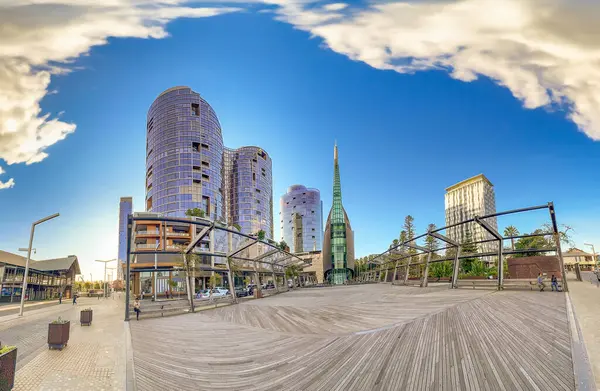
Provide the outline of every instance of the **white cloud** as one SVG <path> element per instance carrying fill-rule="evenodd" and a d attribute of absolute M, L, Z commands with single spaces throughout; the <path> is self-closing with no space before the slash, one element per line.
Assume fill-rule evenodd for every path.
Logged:
<path fill-rule="evenodd" d="M 47 157 L 46 149 L 75 131 L 76 125 L 59 120 L 57 116 L 41 112 L 40 101 L 49 93 L 48 88 L 53 74 L 66 72 L 71 61 L 88 52 L 92 46 L 105 44 L 110 37 L 162 38 L 166 36 L 165 26 L 167 22 L 180 17 L 195 18 L 212 16 L 237 10 L 233 8 L 186 7 L 187 0 L 112 0 L 99 2 L 95 0 L 3 0 L 0 4 L 0 81 L 0 159 L 9 164 L 24 163 L 29 164 L 38 162 Z M 5 183 L 0 183 L 0 189 L 15 186 L 12 179 Z"/>
<path fill-rule="evenodd" d="M 432 1 L 415 1 L 375 4 L 366 9 L 350 9 L 332 4 L 319 9 L 301 2 L 284 3 L 277 11 L 279 18 L 322 38 L 329 48 L 354 60 L 364 62 L 376 68 L 406 73 L 432 69 L 448 70 L 452 77 L 466 82 L 475 80 L 481 74 L 508 88 L 529 109 L 557 105 L 567 112 L 568 117 L 590 138 L 600 141 L 600 2 L 593 0 L 441 0 Z"/>
<path fill-rule="evenodd" d="M 9 189 L 13 187 L 14 187 L 15 183 L 13 178 L 11 178 L 6 182 L 4 182 L 0 181 L 0 190 L 5 189 Z"/>

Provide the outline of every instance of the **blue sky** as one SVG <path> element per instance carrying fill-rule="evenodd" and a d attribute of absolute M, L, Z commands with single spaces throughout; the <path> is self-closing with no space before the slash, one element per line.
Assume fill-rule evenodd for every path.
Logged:
<path fill-rule="evenodd" d="M 37 259 L 77 254 L 87 279 L 91 271 L 99 279 L 103 268 L 93 260 L 116 258 L 119 196 L 134 196 L 134 210 L 142 211 L 144 196 L 145 120 L 148 107 L 160 92 L 175 85 L 189 85 L 213 106 L 221 122 L 226 146 L 258 145 L 266 149 L 273 159 L 275 234 L 278 238 L 278 200 L 288 186 L 298 183 L 321 190 L 325 215 L 331 206 L 334 139 L 339 145 L 343 201 L 355 232 L 357 257 L 382 251 L 399 234 L 404 216 L 411 213 L 420 232 L 430 223 L 444 225 L 444 188 L 466 178 L 483 172 L 495 186 L 498 211 L 555 201 L 559 222 L 573 226 L 578 247 L 589 241 L 600 249 L 600 231 L 596 223 L 600 216 L 598 170 L 600 159 L 600 144 L 594 140 L 596 127 L 568 118 L 579 98 L 568 95 L 564 105 L 551 104 L 533 109 L 523 108 L 540 98 L 536 93 L 514 87 L 509 79 L 483 77 L 467 82 L 452 77 L 444 70 L 430 68 L 407 73 L 384 69 L 375 61 L 334 49 L 340 45 L 316 27 L 307 27 L 303 21 L 275 20 L 273 13 L 257 12 L 261 8 L 253 5 L 244 11 L 203 18 L 175 19 L 165 28 L 171 36 L 160 39 L 112 38 L 65 66 L 72 72 L 52 75 L 47 94 L 40 99 L 41 111 L 77 127 L 75 131 L 44 149 L 49 157 L 27 166 L 9 153 L 0 151 L 1 182 L 14 177 L 15 187 L 0 190 L 0 249 L 13 252 L 27 245 L 30 222 L 57 211 L 62 216 L 39 227 L 34 245 L 38 250 Z M 526 218 L 499 220 L 500 226 L 513 223 L 528 232 L 547 220 L 546 216 L 535 213 Z M 388 64 L 399 65 L 404 59 L 396 55 Z"/>

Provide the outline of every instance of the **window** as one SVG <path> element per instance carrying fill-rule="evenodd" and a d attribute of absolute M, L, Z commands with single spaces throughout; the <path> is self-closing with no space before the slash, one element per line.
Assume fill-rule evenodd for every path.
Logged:
<path fill-rule="evenodd" d="M 313 234 L 312 238 L 315 239 L 315 236 Z"/>
<path fill-rule="evenodd" d="M 192 142 L 192 150 L 196 152 L 200 152 L 200 143 L 194 142 Z"/>
<path fill-rule="evenodd" d="M 258 204 L 260 204 L 260 200 L 257 199 L 256 202 Z"/>
<path fill-rule="evenodd" d="M 195 103 L 192 103 L 191 106 L 192 111 L 193 115 L 198 116 L 200 116 L 200 111 L 199 104 Z"/>
<path fill-rule="evenodd" d="M 208 177 L 210 176 L 206 174 L 202 174 L 202 179 L 209 181 L 207 180 L 211 179 Z"/>
<path fill-rule="evenodd" d="M 211 166 L 209 164 L 209 162 L 203 161 L 201 162 L 202 166 L 207 167 Z"/>
<path fill-rule="evenodd" d="M 315 231 L 315 228 L 312 228 L 312 231 Z"/>
<path fill-rule="evenodd" d="M 201 169 L 201 167 L 199 166 L 193 166 L 193 171 L 200 171 Z"/>
<path fill-rule="evenodd" d="M 209 145 L 204 143 L 202 143 L 201 146 L 202 148 L 207 150 L 209 149 Z"/>
<path fill-rule="evenodd" d="M 256 181 L 256 174 L 254 173 L 252 173 L 252 177 L 253 181 Z"/>
<path fill-rule="evenodd" d="M 257 188 L 255 189 L 257 193 L 261 193 L 261 190 Z"/>
<path fill-rule="evenodd" d="M 312 211 L 311 210 L 311 214 L 314 214 L 316 212 Z"/>
<path fill-rule="evenodd" d="M 201 180 L 195 179 L 194 178 L 193 183 L 198 184 L 202 183 L 201 182 Z"/>

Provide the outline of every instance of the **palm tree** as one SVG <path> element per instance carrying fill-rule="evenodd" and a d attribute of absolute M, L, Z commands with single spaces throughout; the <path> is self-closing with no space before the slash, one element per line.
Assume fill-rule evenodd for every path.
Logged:
<path fill-rule="evenodd" d="M 511 225 L 504 229 L 504 236 L 511 237 L 520 235 L 519 234 L 519 232 L 517 228 Z M 514 252 L 515 248 L 515 245 L 514 238 L 511 238 L 511 248 Z"/>

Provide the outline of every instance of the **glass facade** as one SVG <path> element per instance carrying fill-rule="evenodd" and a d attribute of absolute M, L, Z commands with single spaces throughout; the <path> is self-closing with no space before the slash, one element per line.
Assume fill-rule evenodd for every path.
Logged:
<path fill-rule="evenodd" d="M 127 246 L 127 218 L 130 213 L 131 215 L 133 211 L 132 198 L 130 197 L 123 197 L 120 199 L 119 214 L 119 225 L 118 258 L 119 266 L 117 269 L 117 279 L 122 280 L 123 278 L 123 269 L 122 264 L 126 262 Z"/>
<path fill-rule="evenodd" d="M 322 249 L 323 226 L 322 211 L 322 204 L 319 190 L 315 189 L 309 189 L 302 185 L 294 185 L 288 188 L 288 192 L 280 198 L 280 226 L 282 235 L 281 239 L 287 243 L 291 251 L 295 253 L 301 252 L 318 251 Z"/>
<path fill-rule="evenodd" d="M 347 254 L 346 235 L 345 218 L 342 203 L 341 183 L 339 171 L 337 145 L 334 148 L 334 174 L 333 199 L 330 224 L 331 224 L 331 251 L 333 270 L 332 283 L 337 284 L 343 284 L 347 279 Z"/>
<path fill-rule="evenodd" d="M 272 167 L 272 161 L 268 154 L 261 148 L 252 146 L 247 146 L 236 149 L 225 148 L 224 157 L 225 187 L 226 191 L 225 200 L 229 225 L 238 224 L 241 228 L 241 233 L 250 234 L 263 230 L 267 239 L 273 239 Z"/>
<path fill-rule="evenodd" d="M 163 92 L 152 104 L 147 115 L 146 202 L 146 210 L 169 216 L 183 217 L 188 209 L 197 208 L 205 211 L 206 217 L 215 220 L 224 220 L 223 193 L 223 142 L 220 123 L 212 107 L 197 93 L 186 87 L 174 87 Z"/>

